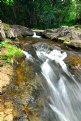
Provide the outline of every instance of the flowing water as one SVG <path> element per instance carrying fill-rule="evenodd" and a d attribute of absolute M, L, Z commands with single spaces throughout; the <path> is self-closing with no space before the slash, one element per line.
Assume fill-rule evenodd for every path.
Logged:
<path fill-rule="evenodd" d="M 73 75 L 69 72 L 65 63 L 64 64 L 64 60 L 67 56 L 67 53 L 62 50 L 58 48 L 54 47 L 50 49 L 47 44 L 43 43 L 38 43 L 34 45 L 33 44 L 33 48 L 34 54 L 33 54 L 29 51 L 23 51 L 24 55 L 25 54 L 27 61 L 31 62 L 34 69 L 36 80 L 39 81 L 40 84 L 42 88 L 41 94 L 43 107 L 42 106 L 41 116 L 43 121 L 80 121 L 81 119 L 81 83 L 76 80 Z"/>
<path fill-rule="evenodd" d="M 35 33 L 34 31 L 33 38 L 41 38 L 41 36 L 36 35 L 36 31 Z"/>
<path fill-rule="evenodd" d="M 29 37 L 25 39 L 20 38 L 18 42 L 13 41 L 18 47 L 22 48 L 24 55 L 23 57 L 17 58 L 15 60 L 13 65 L 14 69 L 14 75 L 12 80 L 4 92 L 2 96 L 3 97 L 5 102 L 11 101 L 13 105 L 13 118 L 14 117 L 13 121 L 81 121 L 81 84 L 77 77 L 75 79 L 75 76 L 71 74 L 67 67 L 67 66 L 64 61 L 68 56 L 68 52 L 64 49 L 62 45 L 60 44 L 45 40 L 41 38 L 40 39 L 36 38 L 31 38 Z M 80 52 L 75 54 L 80 56 L 81 56 Z M 73 51 L 70 51 L 70 55 L 72 56 Z M 79 78 L 81 73 L 81 71 L 78 76 Z M 74 60 L 72 60 L 72 63 L 74 63 Z M 61 47 L 63 48 L 61 50 L 60 46 Z M 18 114 L 14 114 L 15 112 Z M 77 60 L 80 62 L 81 62 L 81 61 Z"/>

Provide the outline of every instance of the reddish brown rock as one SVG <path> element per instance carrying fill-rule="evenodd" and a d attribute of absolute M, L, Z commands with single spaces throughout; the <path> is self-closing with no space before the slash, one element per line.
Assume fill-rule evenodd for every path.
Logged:
<path fill-rule="evenodd" d="M 65 60 L 66 65 L 67 64 L 69 70 L 75 77 L 77 79 L 80 81 L 81 81 L 81 57 L 80 57 L 77 55 L 70 55 L 72 56 L 68 56 Z"/>

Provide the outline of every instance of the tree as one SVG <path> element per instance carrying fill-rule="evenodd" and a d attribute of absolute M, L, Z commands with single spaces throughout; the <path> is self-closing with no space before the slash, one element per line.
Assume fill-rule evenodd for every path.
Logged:
<path fill-rule="evenodd" d="M 51 28 L 60 26 L 64 24 L 69 24 L 69 23 L 73 24 L 74 21 L 79 21 L 80 23 L 81 17 L 81 1 L 79 0 L 0 0 L 0 18 L 5 22 L 7 22 L 11 24 L 19 24 L 30 27 L 47 28 Z"/>

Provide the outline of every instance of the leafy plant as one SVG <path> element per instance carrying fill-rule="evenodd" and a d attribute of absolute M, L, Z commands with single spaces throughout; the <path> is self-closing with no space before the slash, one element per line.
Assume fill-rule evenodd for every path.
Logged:
<path fill-rule="evenodd" d="M 7 50 L 5 54 L 6 54 L 6 56 L 10 57 L 14 56 L 12 57 L 19 56 L 20 56 L 22 52 L 22 50 L 12 45 L 7 45 L 5 46 Z"/>
<path fill-rule="evenodd" d="M 9 63 L 11 63 L 11 60 L 14 60 L 12 59 L 18 56 L 21 56 L 23 54 L 21 49 L 16 47 L 17 46 L 11 45 L 9 40 L 5 39 L 5 42 L 4 40 L 1 44 L 0 42 L 0 47 L 3 47 L 7 50 L 4 52 L 3 59 L 5 60 Z"/>

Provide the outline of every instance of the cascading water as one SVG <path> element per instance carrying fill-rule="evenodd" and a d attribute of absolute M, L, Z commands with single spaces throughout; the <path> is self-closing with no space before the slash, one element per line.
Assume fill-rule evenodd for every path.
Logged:
<path fill-rule="evenodd" d="M 80 89 L 81 84 L 76 80 L 75 79 L 68 70 L 66 65 L 63 60 L 67 57 L 67 54 L 61 50 L 57 50 L 55 49 L 51 50 L 48 48 L 44 48 L 43 44 L 41 44 L 41 47 L 37 46 L 34 46 L 34 47 L 36 51 L 37 58 L 35 58 L 30 54 L 27 52 L 23 51 L 23 52 L 26 56 L 28 60 L 32 62 L 32 64 L 38 65 L 36 67 L 36 68 L 40 68 L 39 71 L 35 71 L 36 77 L 36 79 L 38 79 L 41 85 L 43 90 L 41 96 L 42 94 L 43 106 L 42 112 L 43 111 L 42 115 L 43 121 L 81 121 L 81 87 Z M 39 62 L 41 64 L 39 64 L 35 62 Z"/>
<path fill-rule="evenodd" d="M 36 32 L 34 32 L 32 37 L 37 38 L 41 38 L 41 36 L 36 35 Z"/>

